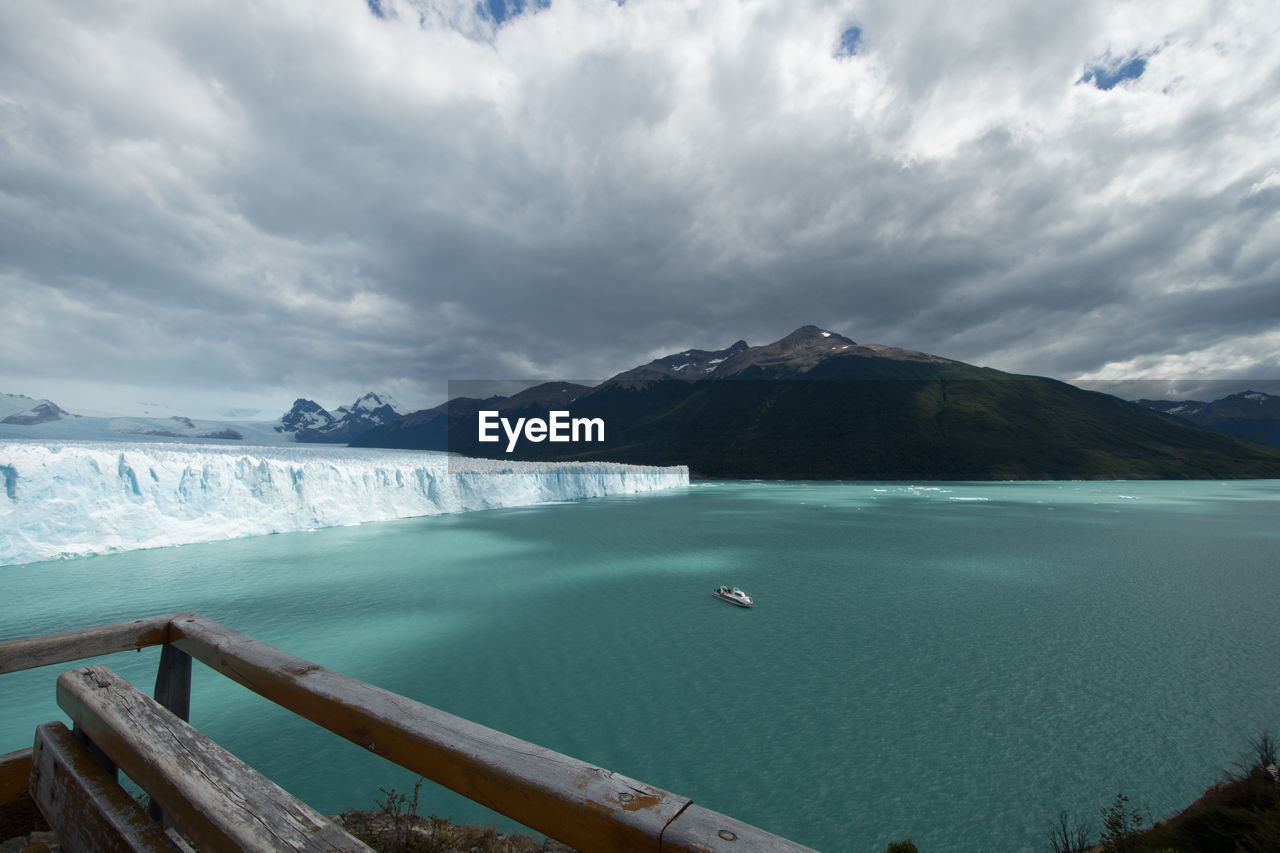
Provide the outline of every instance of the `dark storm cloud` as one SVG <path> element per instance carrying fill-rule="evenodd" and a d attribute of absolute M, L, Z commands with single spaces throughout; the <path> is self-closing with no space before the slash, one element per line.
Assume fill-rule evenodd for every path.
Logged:
<path fill-rule="evenodd" d="M 0 13 L 0 287 L 9 315 L 0 348 L 0 390 L 49 396 L 76 383 L 276 406 L 304 394 L 337 405 L 369 387 L 390 391 L 415 407 L 436 402 L 447 379 L 607 375 L 679 348 L 767 342 L 811 321 L 864 341 L 911 347 L 1006 369 L 1066 377 L 1277 372 L 1280 178 L 1275 10 L 1067 3 L 981 4 L 561 2 L 279 2 L 7 5 Z"/>

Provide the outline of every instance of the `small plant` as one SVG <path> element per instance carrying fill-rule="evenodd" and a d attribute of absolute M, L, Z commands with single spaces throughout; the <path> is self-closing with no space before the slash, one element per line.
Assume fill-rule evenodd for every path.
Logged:
<path fill-rule="evenodd" d="M 381 801 L 375 799 L 376 809 L 390 820 L 390 843 L 395 845 L 392 849 L 399 851 L 408 851 L 412 849 L 414 838 L 413 828 L 416 821 L 421 778 L 414 785 L 412 797 L 396 790 L 379 787 L 385 798 Z"/>
<path fill-rule="evenodd" d="M 1081 853 L 1092 846 L 1091 829 L 1078 819 L 1073 820 L 1065 810 L 1060 812 L 1056 823 L 1052 824 L 1047 834 L 1052 853 Z"/>
<path fill-rule="evenodd" d="M 914 843 L 909 839 L 891 843 L 887 847 L 885 853 L 919 853 L 918 849 Z"/>
<path fill-rule="evenodd" d="M 1143 823 L 1142 814 L 1136 809 L 1130 809 L 1128 798 L 1119 792 L 1111 806 L 1101 810 L 1103 827 L 1101 835 L 1101 845 L 1104 853 L 1128 853 L 1136 848 L 1135 837 Z"/>
<path fill-rule="evenodd" d="M 420 789 L 423 782 L 421 778 L 415 783 L 411 795 L 394 789 L 378 787 L 384 798 L 374 800 L 374 810 L 366 812 L 349 811 L 343 815 L 343 824 L 351 832 L 379 853 L 442 853 L 453 850 L 450 833 L 450 822 L 433 814 L 429 819 L 418 815 Z"/>

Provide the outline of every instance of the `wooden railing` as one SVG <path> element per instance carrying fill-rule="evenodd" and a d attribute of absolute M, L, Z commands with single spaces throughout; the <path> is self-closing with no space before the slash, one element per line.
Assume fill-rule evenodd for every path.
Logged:
<path fill-rule="evenodd" d="M 363 844 L 330 833 L 322 818 L 237 761 L 188 725 L 192 658 L 270 700 L 391 761 L 581 851 L 686 851 L 692 853 L 797 853 L 810 849 L 697 805 L 689 799 L 529 743 L 317 665 L 191 612 L 0 643 L 0 674 L 155 645 L 163 645 L 154 699 L 145 696 L 104 667 L 85 667 L 65 673 L 58 680 L 58 703 L 75 724 L 75 737 L 58 723 L 39 726 L 34 748 L 0 756 L 0 805 L 12 801 L 28 789 L 46 813 L 42 778 L 86 775 L 85 752 L 111 775 L 119 767 L 149 795 L 154 805 L 149 825 L 162 814 L 186 837 L 199 838 L 205 850 L 362 850 Z M 81 795 L 76 808 L 125 812 L 124 822 L 143 826 L 127 805 Z M 303 816 L 292 840 L 288 824 L 295 812 Z M 88 787 L 99 790 L 107 783 L 96 777 Z M 73 801 L 65 791 L 58 792 L 59 803 Z"/>

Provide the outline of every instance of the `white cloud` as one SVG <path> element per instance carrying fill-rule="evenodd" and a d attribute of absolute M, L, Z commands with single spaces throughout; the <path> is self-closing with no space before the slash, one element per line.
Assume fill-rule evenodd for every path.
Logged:
<path fill-rule="evenodd" d="M 1147 354 L 1124 360 L 1109 362 L 1094 370 L 1077 377 L 1081 380 L 1178 379 L 1203 379 L 1254 378 L 1258 370 L 1268 375 L 1259 378 L 1274 378 L 1280 369 L 1280 331 L 1270 331 L 1261 334 L 1236 338 L 1185 352 Z"/>

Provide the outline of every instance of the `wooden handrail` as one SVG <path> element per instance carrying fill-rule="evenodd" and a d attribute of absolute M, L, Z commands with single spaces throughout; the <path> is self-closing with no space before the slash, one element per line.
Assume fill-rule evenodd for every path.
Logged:
<path fill-rule="evenodd" d="M 30 669 L 53 664 L 74 661 L 116 652 L 143 648 L 168 642 L 170 624 L 174 618 L 186 614 L 174 614 L 0 642 L 0 674 Z"/>
<path fill-rule="evenodd" d="M 158 644 L 186 654 L 166 656 L 156 694 L 165 706 L 183 715 L 183 659 L 188 655 L 272 701 L 385 758 L 534 829 L 584 851 L 670 851 L 674 853 L 800 853 L 811 849 L 694 804 L 691 800 L 480 725 L 302 659 L 194 613 L 182 613 L 42 637 L 0 642 L 0 673 Z"/>
<path fill-rule="evenodd" d="M 272 701 L 412 771 L 581 850 L 658 850 L 663 829 L 689 804 L 689 800 L 537 746 L 303 660 L 196 614 L 174 620 L 174 644 L 195 658 Z"/>

